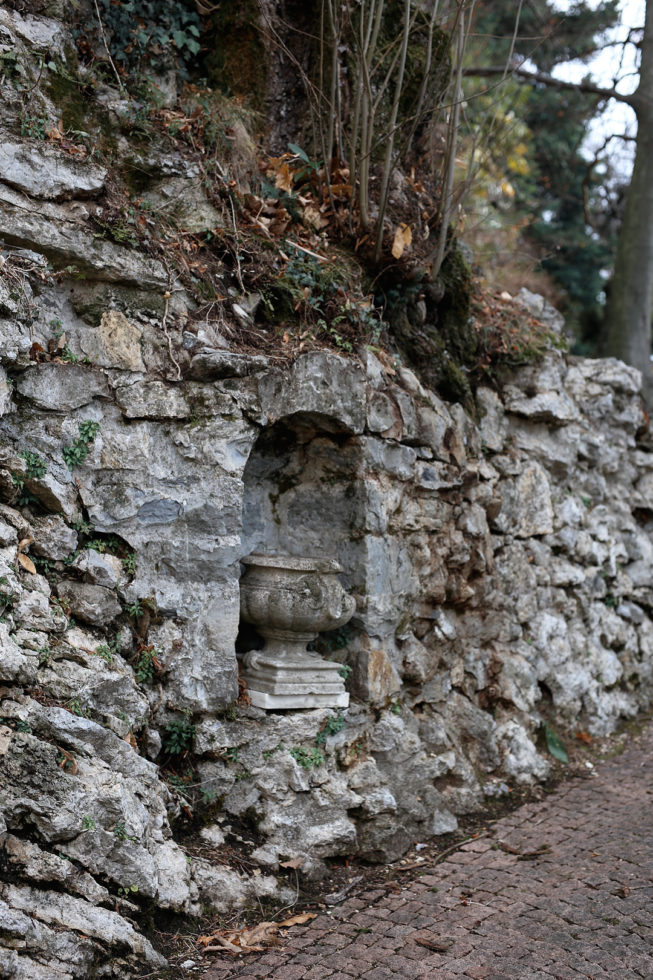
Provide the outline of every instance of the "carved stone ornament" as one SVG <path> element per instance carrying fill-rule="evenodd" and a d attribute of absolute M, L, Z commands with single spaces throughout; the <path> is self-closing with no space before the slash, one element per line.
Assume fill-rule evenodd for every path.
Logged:
<path fill-rule="evenodd" d="M 355 600 L 346 594 L 336 576 L 342 569 L 335 559 L 252 554 L 241 560 L 247 568 L 240 584 L 242 620 L 255 626 L 265 640 L 264 649 L 247 653 L 243 658 L 243 675 L 252 704 L 265 709 L 289 709 L 323 707 L 346 707 L 350 701 L 339 672 L 340 665 L 307 650 L 307 644 L 315 639 L 320 632 L 339 628 L 349 621 L 355 610 Z"/>

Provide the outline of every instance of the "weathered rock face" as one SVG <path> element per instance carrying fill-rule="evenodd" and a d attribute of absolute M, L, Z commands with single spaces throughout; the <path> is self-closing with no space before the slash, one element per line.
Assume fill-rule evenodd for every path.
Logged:
<path fill-rule="evenodd" d="M 356 853 L 375 861 L 396 857 L 417 837 L 448 832 L 500 785 L 541 780 L 549 770 L 542 743 L 543 721 L 600 735 L 653 700 L 653 454 L 636 440 L 644 425 L 637 372 L 615 361 L 587 361 L 551 352 L 542 363 L 516 371 L 502 393 L 479 390 L 477 422 L 427 389 L 402 365 L 312 351 L 291 364 L 224 349 L 219 323 L 189 324 L 190 301 L 158 261 L 95 236 L 91 219 L 107 175 L 89 160 L 70 160 L 42 142 L 19 139 L 14 126 L 0 150 L 0 234 L 8 247 L 0 281 L 0 911 L 3 934 L 0 973 L 23 978 L 123 977 L 161 961 L 137 927 L 147 906 L 195 914 L 208 905 L 221 912 L 257 897 L 283 894 L 271 874 L 247 878 L 221 865 L 221 845 L 233 828 L 249 826 L 254 858 L 272 873 L 288 861 L 317 876 L 328 857 Z M 261 711 L 239 696 L 237 649 L 245 653 L 257 640 L 239 620 L 240 559 L 253 551 L 336 558 L 357 608 L 350 625 L 319 640 L 320 653 L 341 663 L 352 699 L 348 710 Z M 59 24 L 0 7 L 0 45 L 22 53 L 65 52 Z M 203 802 L 214 810 L 201 857 L 187 853 L 175 836 L 179 813 Z M 157 201 L 173 211 L 190 177 L 197 205 L 202 187 L 177 161 L 162 172 Z M 0 125 L 9 126 L 21 106 L 1 80 Z M 521 298 L 559 330 L 557 315 L 531 295 Z M 205 201 L 197 225 L 208 228 L 216 217 Z"/>

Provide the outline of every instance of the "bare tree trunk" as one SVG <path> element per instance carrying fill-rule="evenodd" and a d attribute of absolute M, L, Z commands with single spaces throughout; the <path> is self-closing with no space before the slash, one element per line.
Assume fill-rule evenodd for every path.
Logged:
<path fill-rule="evenodd" d="M 636 111 L 638 123 L 637 145 L 634 166 L 618 241 L 613 278 L 606 313 L 605 344 L 606 353 L 615 356 L 640 369 L 643 375 L 643 394 L 649 408 L 653 408 L 653 371 L 651 367 L 651 321 L 653 310 L 653 0 L 647 0 L 645 30 L 642 44 L 639 86 L 631 101 Z"/>

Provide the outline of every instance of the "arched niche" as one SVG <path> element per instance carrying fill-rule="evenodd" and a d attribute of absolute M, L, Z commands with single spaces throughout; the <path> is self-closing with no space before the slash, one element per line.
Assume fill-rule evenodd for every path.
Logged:
<path fill-rule="evenodd" d="M 341 580 L 347 591 L 354 593 L 364 591 L 364 539 L 365 503 L 364 488 L 359 477 L 361 452 L 359 440 L 336 419 L 319 413 L 299 412 L 282 418 L 262 431 L 253 447 L 244 472 L 242 555 L 258 552 L 299 556 L 320 556 L 337 558 L 343 569 Z"/>

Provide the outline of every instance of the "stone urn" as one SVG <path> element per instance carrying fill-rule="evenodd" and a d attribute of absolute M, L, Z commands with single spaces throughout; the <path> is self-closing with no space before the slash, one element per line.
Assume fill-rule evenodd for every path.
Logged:
<path fill-rule="evenodd" d="M 241 618 L 255 627 L 265 640 L 264 650 L 248 652 L 243 658 L 243 675 L 252 704 L 267 709 L 330 707 L 346 707 L 349 701 L 339 665 L 307 650 L 307 644 L 316 638 L 319 632 L 337 629 L 349 621 L 355 609 L 355 600 L 346 594 L 336 576 L 342 569 L 335 559 L 253 554 L 241 559 L 246 568 L 240 584 Z"/>

